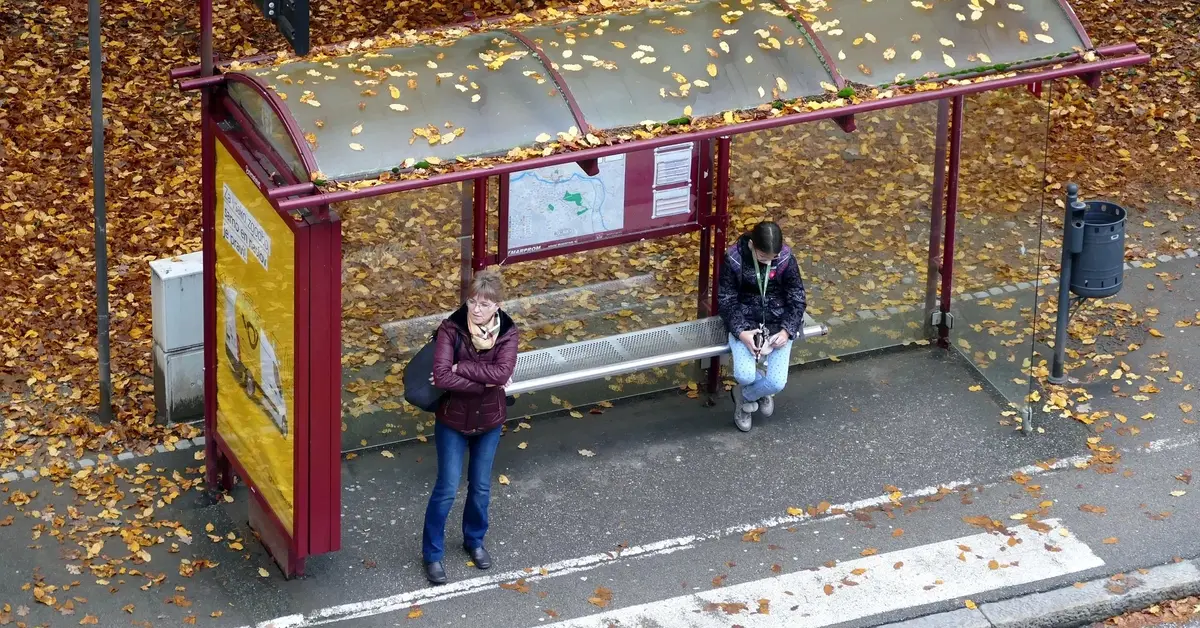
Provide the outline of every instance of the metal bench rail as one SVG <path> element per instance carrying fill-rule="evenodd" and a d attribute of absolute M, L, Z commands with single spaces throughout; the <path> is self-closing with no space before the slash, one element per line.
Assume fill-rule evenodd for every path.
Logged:
<path fill-rule="evenodd" d="M 505 390 L 509 394 L 519 394 L 630 373 L 656 367 L 718 356 L 729 352 L 727 332 L 720 317 L 707 318 L 522 353 L 518 357 L 512 385 Z M 806 312 L 802 334 L 804 339 L 827 335 L 830 328 L 812 319 Z"/>

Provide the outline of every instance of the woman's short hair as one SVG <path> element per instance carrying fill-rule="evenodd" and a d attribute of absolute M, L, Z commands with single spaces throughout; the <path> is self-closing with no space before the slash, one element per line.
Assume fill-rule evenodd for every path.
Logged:
<path fill-rule="evenodd" d="M 504 291 L 502 278 L 500 272 L 494 269 L 486 269 L 475 273 L 470 283 L 467 293 L 467 297 L 484 299 L 496 303 L 504 301 Z"/>
<path fill-rule="evenodd" d="M 751 235 L 751 240 L 756 250 L 772 255 L 778 255 L 782 249 L 783 243 L 783 237 L 781 229 L 778 224 L 772 221 L 761 221 L 753 229 Z"/>

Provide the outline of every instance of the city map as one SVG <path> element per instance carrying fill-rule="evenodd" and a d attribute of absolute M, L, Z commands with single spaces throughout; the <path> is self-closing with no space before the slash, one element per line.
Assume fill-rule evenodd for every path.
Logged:
<path fill-rule="evenodd" d="M 571 163 L 537 169 L 511 175 L 509 194 L 509 251 L 516 254 L 550 243 L 577 239 L 622 229 L 624 225 L 626 168 L 625 154 L 599 159 L 599 174 L 589 177 L 577 164 Z"/>

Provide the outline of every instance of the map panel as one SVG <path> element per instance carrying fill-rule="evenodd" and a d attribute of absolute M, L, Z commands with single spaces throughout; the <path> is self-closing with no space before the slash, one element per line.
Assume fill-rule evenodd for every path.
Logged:
<path fill-rule="evenodd" d="M 599 174 L 589 177 L 577 164 L 571 163 L 531 170 L 510 175 L 509 202 L 509 248 L 511 253 L 518 254 L 557 242 L 575 240 L 623 229 L 625 213 L 626 160 L 624 154 L 599 159 Z"/>

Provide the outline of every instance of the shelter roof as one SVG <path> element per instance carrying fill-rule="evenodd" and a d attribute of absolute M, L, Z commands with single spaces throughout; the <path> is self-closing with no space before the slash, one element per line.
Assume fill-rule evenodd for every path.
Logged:
<path fill-rule="evenodd" d="M 544 11 L 541 22 L 522 16 L 491 24 L 398 35 L 345 44 L 298 59 L 282 59 L 267 65 L 235 66 L 230 70 L 262 83 L 268 90 L 233 88 L 229 93 L 298 173 L 334 181 L 368 180 L 399 170 L 462 159 L 548 154 L 565 146 L 586 147 L 682 125 L 732 123 L 756 116 L 840 106 L 865 98 L 881 98 L 906 89 L 936 89 L 945 82 L 1003 73 L 1076 54 L 1090 55 L 1091 43 L 1064 0 L 687 0 L 680 3 L 631 9 L 600 15 Z M 306 167 L 282 130 L 297 127 L 314 164 Z M 267 107 L 273 91 L 282 106 Z"/>

